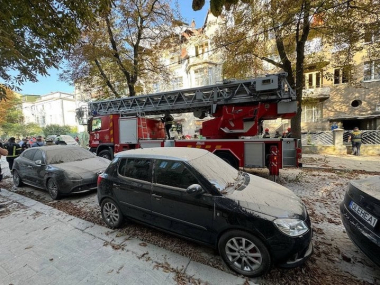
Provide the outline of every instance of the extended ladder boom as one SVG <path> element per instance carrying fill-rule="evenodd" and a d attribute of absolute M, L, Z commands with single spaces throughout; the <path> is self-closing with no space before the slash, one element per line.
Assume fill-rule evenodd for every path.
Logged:
<path fill-rule="evenodd" d="M 213 114 L 216 110 L 217 106 L 232 104 L 249 104 L 261 102 L 269 102 L 292 101 L 296 100 L 296 94 L 289 85 L 286 79 L 286 72 L 248 80 L 234 81 L 227 83 L 174 91 L 164 92 L 154 94 L 90 102 L 89 105 L 89 115 L 122 114 L 128 116 L 136 116 L 139 112 L 143 112 L 147 115 L 163 114 L 166 111 L 173 113 L 182 113 L 198 111 L 207 112 Z"/>

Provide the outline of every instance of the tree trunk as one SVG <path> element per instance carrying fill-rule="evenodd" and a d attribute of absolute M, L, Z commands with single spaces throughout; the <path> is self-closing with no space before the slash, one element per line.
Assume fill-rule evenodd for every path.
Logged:
<path fill-rule="evenodd" d="M 103 78 L 107 85 L 115 96 L 115 97 L 120 98 L 120 96 L 113 86 L 111 82 L 109 80 L 107 76 L 104 72 L 98 60 L 96 59 L 95 58 L 95 63 L 98 68 L 102 78 Z"/>
<path fill-rule="evenodd" d="M 296 40 L 296 76 L 296 99 L 298 104 L 296 116 L 291 119 L 291 126 L 294 137 L 301 139 L 301 130 L 302 108 L 302 100 L 303 84 L 304 68 L 305 50 L 305 46 L 310 30 L 310 0 L 305 0 L 302 7 L 303 14 L 302 21 L 301 18 L 297 25 Z"/>

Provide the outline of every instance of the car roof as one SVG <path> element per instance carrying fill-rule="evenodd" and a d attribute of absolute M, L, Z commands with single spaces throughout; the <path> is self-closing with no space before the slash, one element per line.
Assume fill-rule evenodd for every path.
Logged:
<path fill-rule="evenodd" d="M 208 150 L 192 148 L 184 147 L 155 147 L 157 148 L 152 148 L 134 149 L 121 152 L 116 155 L 116 157 L 134 157 L 145 158 L 166 159 L 181 160 L 190 161 L 197 158 L 211 153 Z"/>
<path fill-rule="evenodd" d="M 48 146 L 44 146 L 28 148 L 27 150 L 32 149 L 40 149 L 46 152 L 47 151 L 59 151 L 64 149 L 65 150 L 75 148 L 80 148 L 80 146 L 76 145 L 50 145 Z"/>

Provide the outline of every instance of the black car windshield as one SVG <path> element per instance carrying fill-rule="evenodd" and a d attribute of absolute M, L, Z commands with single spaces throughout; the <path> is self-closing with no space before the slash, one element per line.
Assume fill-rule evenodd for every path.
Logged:
<path fill-rule="evenodd" d="M 241 178 L 240 172 L 234 168 L 226 162 L 210 152 L 205 155 L 192 160 L 188 162 L 207 179 L 221 192 L 227 191 L 229 187 L 230 188 L 234 189 L 237 183 Z"/>
<path fill-rule="evenodd" d="M 46 156 L 47 164 L 55 164 L 79 161 L 95 157 L 96 156 L 89 151 L 80 147 L 67 147 L 63 146 L 59 149 L 47 149 L 46 152 Z"/>

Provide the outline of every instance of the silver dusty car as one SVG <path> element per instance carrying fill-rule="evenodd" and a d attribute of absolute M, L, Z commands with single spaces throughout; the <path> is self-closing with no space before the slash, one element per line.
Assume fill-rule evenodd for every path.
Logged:
<path fill-rule="evenodd" d="M 13 173 L 13 182 L 16 187 L 22 186 L 24 183 L 39 188 L 46 189 L 49 193 L 52 199 L 59 199 L 62 195 L 76 192 L 80 192 L 89 190 L 96 189 L 97 178 L 99 173 L 103 172 L 108 166 L 110 162 L 109 160 L 96 156 L 87 150 L 78 146 L 64 145 L 36 147 L 25 150 L 14 162 L 12 173 Z"/>

